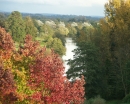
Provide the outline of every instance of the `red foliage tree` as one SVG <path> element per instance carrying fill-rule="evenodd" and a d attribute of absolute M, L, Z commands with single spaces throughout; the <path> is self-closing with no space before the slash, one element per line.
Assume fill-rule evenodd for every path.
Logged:
<path fill-rule="evenodd" d="M 6 69 L 6 70 L 1 67 L 0 68 L 0 100 L 2 104 L 11 104 L 15 102 L 16 100 L 17 102 L 18 96 L 16 92 L 16 88 L 12 73 L 11 72 L 9 69 Z"/>
<path fill-rule="evenodd" d="M 12 75 L 11 69 L 5 69 L 6 66 L 5 63 L 8 65 L 6 62 L 7 60 L 9 63 L 9 60 L 12 54 L 12 52 L 14 49 L 14 44 L 12 39 L 10 35 L 11 34 L 6 33 L 5 29 L 4 29 L 0 27 L 0 102 L 3 104 L 11 104 L 18 99 L 18 97 L 16 93 L 16 88 L 15 83 L 13 77 L 13 73 Z"/>
<path fill-rule="evenodd" d="M 35 64 L 30 66 L 30 77 L 29 84 L 36 92 L 32 95 L 32 99 L 35 99 L 35 101 L 40 103 L 41 104 L 62 104 L 60 103 L 68 104 L 72 104 L 70 103 L 77 104 L 82 104 L 84 100 L 84 89 L 83 84 L 84 86 L 84 80 L 82 76 L 81 80 L 76 80 L 76 81 L 72 83 L 68 81 L 66 77 L 63 76 L 64 72 L 63 62 L 59 56 L 57 55 L 52 51 L 50 54 L 46 55 L 46 48 L 44 48 L 38 53 L 36 57 Z"/>
<path fill-rule="evenodd" d="M 26 35 L 24 43 L 24 44 L 23 48 L 22 45 L 19 50 L 19 52 L 25 56 L 34 56 L 35 58 L 35 55 L 38 51 L 40 48 L 40 44 L 36 41 L 37 42 L 32 41 L 32 36 L 30 35 Z"/>
<path fill-rule="evenodd" d="M 6 59 L 10 58 L 12 54 L 11 54 L 14 49 L 14 43 L 12 39 L 12 38 L 9 33 L 6 33 L 5 29 L 0 27 L 0 54 L 1 58 Z"/>
<path fill-rule="evenodd" d="M 73 82 L 71 82 L 67 80 L 64 85 L 65 86 L 65 90 L 63 91 L 65 91 L 64 96 L 64 102 L 67 102 L 64 104 L 71 104 L 73 101 L 73 104 L 83 104 L 84 100 L 84 94 L 85 94 L 83 85 L 85 84 L 84 78 L 82 75 L 81 79 L 76 80 Z"/>

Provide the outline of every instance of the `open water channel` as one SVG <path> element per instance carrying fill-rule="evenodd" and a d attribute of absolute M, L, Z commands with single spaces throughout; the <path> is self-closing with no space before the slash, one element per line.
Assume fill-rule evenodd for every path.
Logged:
<path fill-rule="evenodd" d="M 72 51 L 77 48 L 76 43 L 73 42 L 72 38 L 66 38 L 66 45 L 65 43 L 66 51 L 66 56 L 65 54 L 62 58 L 64 62 L 65 72 L 69 69 L 69 65 L 67 65 L 67 60 L 69 59 L 73 59 L 73 57 L 74 53 Z"/>

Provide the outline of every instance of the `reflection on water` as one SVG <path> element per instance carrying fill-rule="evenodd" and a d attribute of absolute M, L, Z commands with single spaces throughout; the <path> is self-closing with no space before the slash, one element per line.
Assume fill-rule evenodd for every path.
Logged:
<path fill-rule="evenodd" d="M 77 46 L 76 45 L 71 38 L 66 38 L 66 45 L 65 43 L 66 51 L 66 56 L 65 54 L 62 58 L 64 62 L 65 69 L 65 73 L 69 68 L 69 65 L 67 65 L 67 61 L 65 60 L 72 59 L 73 59 L 74 52 L 73 54 L 72 50 L 76 49 Z"/>

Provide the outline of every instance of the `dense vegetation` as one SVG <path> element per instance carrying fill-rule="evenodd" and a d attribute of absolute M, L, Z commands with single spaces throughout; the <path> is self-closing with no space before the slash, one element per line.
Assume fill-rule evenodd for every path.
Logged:
<path fill-rule="evenodd" d="M 5 104 L 33 104 L 37 103 L 44 104 L 59 104 L 63 103 L 68 104 L 82 104 L 84 100 L 84 94 L 86 98 L 85 104 L 106 104 L 105 99 L 110 104 L 130 103 L 130 10 L 130 0 L 109 0 L 109 2 L 105 4 L 105 17 L 101 19 L 82 16 L 76 16 L 72 15 L 68 16 L 64 15 L 34 14 L 30 14 L 22 13 L 15 11 L 11 13 L 1 13 L 0 16 L 0 80 L 0 103 Z M 67 78 L 63 76 L 64 72 L 63 62 L 61 58 L 66 52 L 65 45 L 65 38 L 69 36 L 75 41 L 78 48 L 73 51 L 75 53 L 74 58 L 68 61 L 70 68 L 67 72 Z M 84 79 L 80 76 L 84 75 Z M 71 81 L 67 80 L 71 78 Z"/>
<path fill-rule="evenodd" d="M 0 25 L 0 82 L 0 104 L 63 104 L 61 103 L 70 104 L 82 104 L 84 101 L 84 85 L 85 83 L 83 75 L 78 79 L 73 81 L 69 81 L 64 74 L 64 70 L 63 61 L 61 57 L 65 54 L 66 49 L 65 48 L 65 37 L 69 35 L 69 29 L 67 28 L 65 23 L 60 21 L 56 23 L 55 21 L 49 20 L 44 22 L 40 20 L 33 19 L 29 16 L 23 17 L 20 12 L 14 10 L 11 14 L 7 15 L 1 14 L 0 17 L 1 18 Z"/>
<path fill-rule="evenodd" d="M 68 64 L 70 65 L 70 68 L 67 73 L 68 78 L 75 79 L 75 78 L 81 76 L 79 75 L 84 75 L 85 79 L 86 82 L 85 87 L 86 98 L 88 99 L 93 98 L 98 95 L 107 100 L 121 100 L 120 102 L 130 103 L 130 18 L 130 0 L 109 0 L 109 1 L 105 6 L 105 16 L 104 18 L 100 20 L 97 26 L 91 27 L 85 27 L 80 30 L 75 37 L 75 40 L 77 44 L 78 48 L 74 50 L 75 55 L 73 60 L 69 60 Z"/>
<path fill-rule="evenodd" d="M 0 103 L 5 104 L 59 104 L 63 103 L 68 104 L 74 103 L 72 104 L 82 104 L 84 100 L 84 80 L 83 76 L 78 80 L 73 81 L 75 82 L 70 82 L 64 75 L 63 77 L 64 71 L 63 62 L 60 57 L 60 56 L 56 54 L 51 50 L 41 47 L 39 43 L 35 41 L 36 42 L 32 41 L 32 39 L 31 35 L 26 35 L 26 36 L 23 43 L 17 50 L 14 46 L 14 42 L 11 37 L 10 34 L 6 33 L 5 29 L 4 28 L 0 28 Z"/>

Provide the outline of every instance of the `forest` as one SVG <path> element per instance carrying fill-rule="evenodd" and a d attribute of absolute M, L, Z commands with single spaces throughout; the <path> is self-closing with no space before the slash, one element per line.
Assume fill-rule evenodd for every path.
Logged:
<path fill-rule="evenodd" d="M 104 12 L 105 16 L 103 17 L 78 16 L 72 15 L 63 15 L 41 14 L 20 13 L 19 11 L 14 11 L 10 13 L 0 12 L 0 104 L 130 104 L 130 0 L 109 0 L 104 6 Z M 66 54 L 66 49 L 65 45 L 66 41 L 66 37 L 71 37 L 76 44 L 77 48 L 73 50 L 74 54 L 74 58 L 68 60 L 69 69 L 66 73 L 67 76 L 64 76 L 64 72 L 65 68 L 63 64 L 62 56 Z"/>

